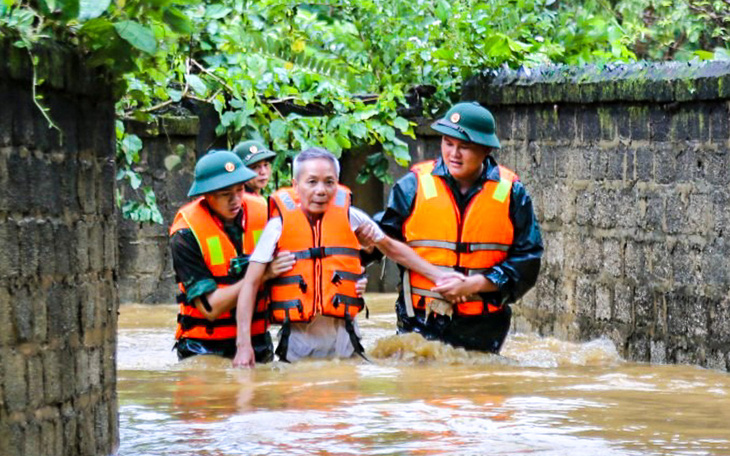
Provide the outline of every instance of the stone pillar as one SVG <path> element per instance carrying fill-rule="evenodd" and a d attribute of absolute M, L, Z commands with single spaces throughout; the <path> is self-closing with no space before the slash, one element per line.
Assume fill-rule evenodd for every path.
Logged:
<path fill-rule="evenodd" d="M 32 68 L 28 53 L 0 39 L 0 455 L 101 455 L 115 453 L 118 443 L 116 380 L 116 360 L 117 298 L 115 280 L 117 274 L 114 139 L 114 105 L 110 83 L 85 67 L 79 56 L 68 50 L 50 47 L 33 51 L 40 59 L 38 77 L 46 80 L 38 89 L 63 135 L 51 129 L 32 99 Z"/>

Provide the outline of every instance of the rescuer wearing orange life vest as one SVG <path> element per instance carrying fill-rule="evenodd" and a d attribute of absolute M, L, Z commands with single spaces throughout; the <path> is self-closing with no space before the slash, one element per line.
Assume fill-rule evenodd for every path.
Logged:
<path fill-rule="evenodd" d="M 365 304 L 355 284 L 361 276 L 360 245 L 356 232 L 368 226 L 373 242 L 389 257 L 418 271 L 431 280 L 440 282 L 449 277 L 462 277 L 458 274 L 446 274 L 417 256 L 412 249 L 382 234 L 373 221 L 364 212 L 350 206 L 350 190 L 338 184 L 339 164 L 336 158 L 325 149 L 311 148 L 296 156 L 293 166 L 293 188 L 280 190 L 271 197 L 273 213 L 252 256 L 238 301 L 238 348 L 233 366 L 253 367 L 254 359 L 250 338 L 250 323 L 256 291 L 264 278 L 265 265 L 272 260 L 275 251 L 288 254 L 293 260 L 291 268 L 269 283 L 271 290 L 269 310 L 273 321 L 282 324 L 277 355 L 286 362 L 306 357 L 349 357 L 356 353 L 363 355 L 355 317 Z M 215 311 L 226 311 L 225 306 Z"/>
<path fill-rule="evenodd" d="M 180 208 L 170 229 L 170 241 L 173 263 L 180 292 L 178 299 L 180 306 L 176 335 L 179 360 L 198 354 L 214 354 L 232 358 L 235 353 L 236 327 L 235 315 L 229 311 L 210 319 L 206 309 L 225 304 L 235 305 L 247 264 L 247 254 L 244 244 L 247 214 L 242 205 L 243 183 L 256 175 L 245 166 L 237 155 L 229 151 L 212 151 L 199 159 L 195 169 L 195 179 L 187 196 L 198 198 Z M 258 309 L 253 316 L 251 336 L 258 361 L 263 362 L 273 358 L 273 348 L 268 330 L 265 309 Z M 282 261 L 271 262 L 271 267 L 266 271 L 267 277 L 273 277 L 281 271 Z"/>
<path fill-rule="evenodd" d="M 253 250 L 268 220 L 268 202 L 263 193 L 269 183 L 272 173 L 272 161 L 276 157 L 276 153 L 266 148 L 262 142 L 254 140 L 248 140 L 237 145 L 233 150 L 241 159 L 245 166 L 256 173 L 255 177 L 245 182 L 244 206 L 248 208 L 248 212 L 251 216 L 249 225 L 252 229 L 246 231 L 246 244 L 249 256 Z"/>
<path fill-rule="evenodd" d="M 458 347 L 495 353 L 499 351 L 509 330 L 511 315 L 510 305 L 534 286 L 539 272 L 543 247 L 539 228 L 529 195 L 515 173 L 497 163 L 489 153 L 500 147 L 492 114 L 478 103 L 462 102 L 452 107 L 443 118 L 432 124 L 432 128 L 442 134 L 440 159 L 417 164 L 394 185 L 384 212 L 377 214 L 375 218 L 385 233 L 404 242 L 428 261 L 445 269 L 463 272 L 465 280 L 453 279 L 436 287 L 432 281 L 415 271 L 402 268 L 401 289 L 396 305 L 399 333 L 418 332 L 428 339 L 437 339 Z"/>

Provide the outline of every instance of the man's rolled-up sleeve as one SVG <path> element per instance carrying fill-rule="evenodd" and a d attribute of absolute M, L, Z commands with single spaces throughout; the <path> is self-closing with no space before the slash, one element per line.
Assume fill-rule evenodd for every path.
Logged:
<path fill-rule="evenodd" d="M 492 268 L 485 274 L 486 278 L 498 286 L 504 303 L 512 303 L 520 298 L 535 285 L 540 269 L 543 246 L 540 229 L 533 208 L 532 200 L 521 182 L 517 181 L 512 186 L 509 214 L 513 225 L 514 231 L 513 243 L 508 252 L 507 259 Z"/>

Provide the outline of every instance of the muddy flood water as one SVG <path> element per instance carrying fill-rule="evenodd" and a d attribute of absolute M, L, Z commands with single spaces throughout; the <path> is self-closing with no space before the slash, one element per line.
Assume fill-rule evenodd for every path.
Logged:
<path fill-rule="evenodd" d="M 179 363 L 172 350 L 176 306 L 122 305 L 119 323 L 118 384 L 122 456 L 161 455 L 484 455 L 528 454 L 535 455 L 730 455 L 730 374 L 695 367 L 638 364 L 621 360 L 611 342 L 569 343 L 530 334 L 510 334 L 500 356 L 468 353 L 412 335 L 395 337 L 394 295 L 367 295 L 371 319 L 359 318 L 371 365 L 357 359 L 341 361 L 307 361 L 296 364 L 273 363 L 250 370 L 233 369 L 227 359 L 201 356 Z"/>

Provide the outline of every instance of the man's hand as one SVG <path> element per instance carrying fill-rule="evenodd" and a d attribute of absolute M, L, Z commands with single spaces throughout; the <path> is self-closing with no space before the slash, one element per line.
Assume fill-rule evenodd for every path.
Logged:
<path fill-rule="evenodd" d="M 268 264 L 263 278 L 265 281 L 276 277 L 292 269 L 296 261 L 294 254 L 288 251 L 279 251 L 276 255 L 273 261 Z"/>
<path fill-rule="evenodd" d="M 354 232 L 359 242 L 364 249 L 372 248 L 379 239 L 376 238 L 376 231 L 372 224 L 361 224 Z"/>
<path fill-rule="evenodd" d="M 478 287 L 474 282 L 473 277 L 462 277 L 451 276 L 439 279 L 436 286 L 430 290 L 439 293 L 451 302 L 456 303 L 466 302 L 468 296 L 477 292 L 478 292 Z"/>
<path fill-rule="evenodd" d="M 355 290 L 358 297 L 362 297 L 366 289 L 368 281 L 367 276 L 364 276 L 356 282 L 355 286 Z M 362 272 L 364 273 L 366 269 L 362 268 Z"/>
<path fill-rule="evenodd" d="M 242 368 L 253 368 L 255 365 L 255 357 L 253 347 L 249 344 L 244 344 L 239 346 L 238 344 L 236 354 L 233 360 L 233 367 Z"/>

